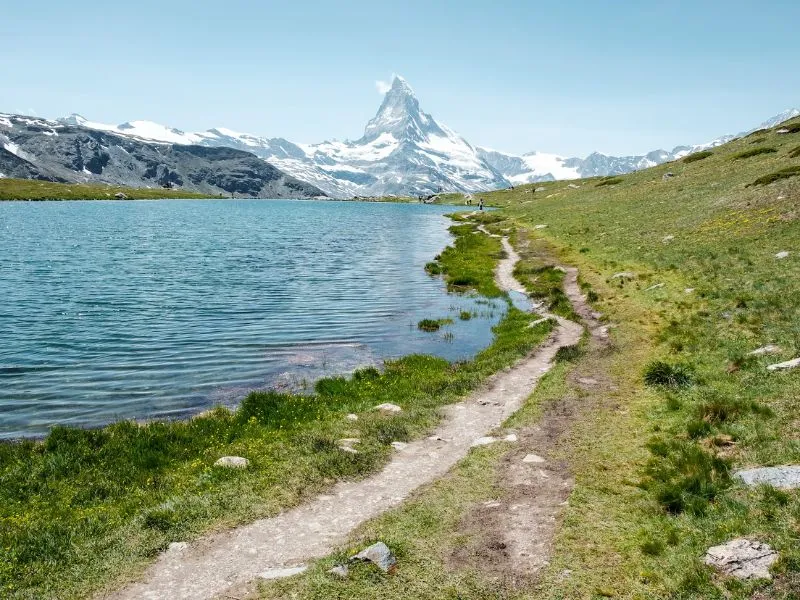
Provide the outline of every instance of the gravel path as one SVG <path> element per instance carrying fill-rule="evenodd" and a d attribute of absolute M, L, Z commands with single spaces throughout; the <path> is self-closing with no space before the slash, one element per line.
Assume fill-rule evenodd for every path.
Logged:
<path fill-rule="evenodd" d="M 360 481 L 339 483 L 326 495 L 276 516 L 202 539 L 190 545 L 165 552 L 144 575 L 142 580 L 108 597 L 120 600 L 206 599 L 236 596 L 257 578 L 272 578 L 294 574 L 308 560 L 325 556 L 347 540 L 348 534 L 359 525 L 398 505 L 418 488 L 439 478 L 468 453 L 473 441 L 488 434 L 521 407 L 539 380 L 550 368 L 555 354 L 560 347 L 575 344 L 580 340 L 584 328 L 573 322 L 555 316 L 559 325 L 545 343 L 510 369 L 496 374 L 483 387 L 461 402 L 446 407 L 442 422 L 430 438 L 414 441 L 395 453 L 384 470 Z M 504 237 L 501 242 L 508 255 L 498 266 L 495 279 L 501 288 L 512 291 L 525 291 L 511 274 L 519 256 Z"/>

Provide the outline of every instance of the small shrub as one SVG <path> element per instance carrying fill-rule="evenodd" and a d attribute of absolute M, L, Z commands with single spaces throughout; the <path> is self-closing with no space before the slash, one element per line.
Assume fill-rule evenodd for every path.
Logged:
<path fill-rule="evenodd" d="M 428 262 L 425 266 L 425 270 L 428 274 L 433 276 L 442 274 L 443 270 L 440 264 L 436 262 Z"/>
<path fill-rule="evenodd" d="M 471 320 L 473 317 L 473 313 L 469 311 L 461 311 L 459 315 L 460 320 L 465 321 Z"/>
<path fill-rule="evenodd" d="M 682 162 L 687 164 L 699 161 L 709 157 L 715 154 L 711 151 L 707 150 L 706 151 L 702 151 L 691 154 L 683 158 Z"/>
<path fill-rule="evenodd" d="M 555 355 L 555 362 L 564 362 L 573 361 L 581 357 L 584 351 L 577 345 L 567 345 L 569 346 L 564 346 L 558 349 Z"/>
<path fill-rule="evenodd" d="M 619 177 L 605 177 L 599 181 L 596 185 L 596 187 L 608 186 L 612 185 L 616 185 L 623 182 L 623 179 Z"/>
<path fill-rule="evenodd" d="M 640 545 L 640 548 L 643 554 L 650 556 L 657 556 L 662 555 L 665 549 L 665 545 L 662 541 L 658 540 L 647 540 Z"/>
<path fill-rule="evenodd" d="M 646 385 L 653 386 L 659 386 L 676 388 L 681 387 L 686 387 L 692 383 L 692 377 L 691 372 L 686 366 L 677 364 L 673 365 L 660 360 L 656 360 L 648 364 L 645 369 L 644 376 L 644 381 Z"/>
<path fill-rule="evenodd" d="M 452 324 L 454 320 L 447 318 L 434 320 L 432 319 L 424 319 L 418 322 L 417 326 L 420 330 L 428 332 L 433 332 L 437 331 L 444 325 Z"/>
<path fill-rule="evenodd" d="M 599 295 L 593 290 L 589 290 L 586 295 L 588 302 L 593 303 L 597 302 L 599 299 Z"/>
<path fill-rule="evenodd" d="M 740 152 L 732 156 L 732 160 L 739 160 L 748 158 L 760 155 L 767 154 L 775 153 L 778 151 L 774 148 L 770 147 L 760 147 Z"/>
<path fill-rule="evenodd" d="M 793 177 L 800 176 L 800 166 L 792 166 L 767 175 L 757 179 L 752 183 L 747 186 L 748 187 L 759 185 L 767 185 L 776 181 Z"/>
<path fill-rule="evenodd" d="M 428 319 L 424 319 L 419 321 L 417 326 L 419 330 L 430 332 L 434 332 L 440 330 L 440 324 L 438 320 Z"/>
<path fill-rule="evenodd" d="M 653 455 L 645 469 L 645 478 L 640 485 L 645 489 L 651 491 L 664 509 L 673 514 L 684 512 L 695 514 L 703 514 L 708 503 L 712 501 L 726 488 L 731 485 L 728 461 L 706 451 L 696 443 L 682 440 L 656 440 L 649 443 L 648 447 Z"/>

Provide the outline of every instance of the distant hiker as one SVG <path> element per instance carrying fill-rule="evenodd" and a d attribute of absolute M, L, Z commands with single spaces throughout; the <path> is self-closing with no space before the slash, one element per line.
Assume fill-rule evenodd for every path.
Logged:
<path fill-rule="evenodd" d="M 484 202 L 482 198 L 479 201 L 479 210 L 482 211 L 483 211 L 484 206 Z"/>

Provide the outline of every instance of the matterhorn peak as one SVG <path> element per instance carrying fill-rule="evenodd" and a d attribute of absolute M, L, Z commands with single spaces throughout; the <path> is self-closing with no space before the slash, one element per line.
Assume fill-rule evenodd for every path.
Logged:
<path fill-rule="evenodd" d="M 395 139 L 403 141 L 407 140 L 417 142 L 426 139 L 429 134 L 446 135 L 432 117 L 421 111 L 419 102 L 407 81 L 399 75 L 395 75 L 391 87 L 386 93 L 383 101 L 375 117 L 367 124 L 362 140 L 368 142 L 373 140 L 385 134 L 391 134 Z"/>

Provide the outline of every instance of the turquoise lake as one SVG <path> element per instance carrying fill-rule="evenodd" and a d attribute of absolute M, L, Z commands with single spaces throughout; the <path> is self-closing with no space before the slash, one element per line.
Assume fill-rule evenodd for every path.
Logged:
<path fill-rule="evenodd" d="M 434 354 L 450 360 L 467 359 L 492 342 L 491 328 L 505 312 L 505 302 L 447 293 L 442 280 L 427 275 L 422 267 L 450 243 L 448 207 L 410 204 L 252 200 L 188 201 L 0 202 L 0 438 L 40 436 L 54 425 L 97 426 L 119 419 L 183 418 L 218 404 L 234 406 L 252 389 L 302 390 L 321 376 L 350 373 L 354 368 L 413 353 Z M 415 325 L 420 319 L 451 317 L 455 322 L 436 333 L 420 332 Z M 464 322 L 457 316 L 464 309 L 480 315 Z"/>

